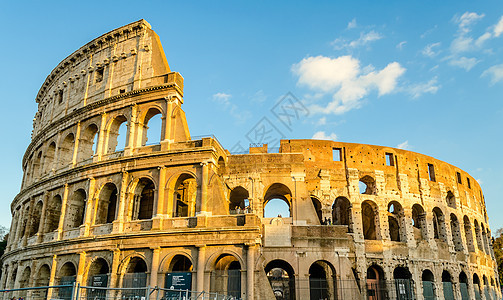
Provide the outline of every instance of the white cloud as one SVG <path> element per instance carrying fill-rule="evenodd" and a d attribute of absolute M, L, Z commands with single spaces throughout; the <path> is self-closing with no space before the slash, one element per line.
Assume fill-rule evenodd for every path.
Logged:
<path fill-rule="evenodd" d="M 397 49 L 402 50 L 406 43 L 408 42 L 405 41 L 400 42 L 399 44 L 397 44 L 396 48 L 399 48 Z"/>
<path fill-rule="evenodd" d="M 337 139 L 337 135 L 334 133 L 332 133 L 328 135 L 323 131 L 319 131 L 315 133 L 314 134 L 311 139 L 326 140 L 335 140 Z"/>
<path fill-rule="evenodd" d="M 457 23 L 460 31 L 466 33 L 471 31 L 470 27 L 485 16 L 484 14 L 479 14 L 472 12 L 466 12 L 461 16 L 460 17 L 456 16 L 454 18 L 454 22 Z"/>
<path fill-rule="evenodd" d="M 361 32 L 359 38 L 355 40 L 351 41 L 348 42 L 347 40 L 340 38 L 339 38 L 335 40 L 330 44 L 337 50 L 348 49 L 354 49 L 356 48 L 365 46 L 374 41 L 376 41 L 381 39 L 384 37 L 379 33 L 373 30 L 367 33 Z"/>
<path fill-rule="evenodd" d="M 230 101 L 229 101 L 232 96 L 232 95 L 225 93 L 220 93 L 220 92 L 213 95 L 213 100 L 218 103 L 226 106 L 230 104 Z"/>
<path fill-rule="evenodd" d="M 323 117 L 319 119 L 318 120 L 316 124 L 317 125 L 319 126 L 326 125 L 326 117 Z"/>
<path fill-rule="evenodd" d="M 493 32 L 495 37 L 499 37 L 503 32 L 503 15 L 498 22 L 494 27 Z"/>
<path fill-rule="evenodd" d="M 452 66 L 454 66 L 462 68 L 468 71 L 474 67 L 474 66 L 480 61 L 475 58 L 469 58 L 462 56 L 464 57 L 457 57 L 450 59 L 449 64 Z"/>
<path fill-rule="evenodd" d="M 438 91 L 441 86 L 438 84 L 438 80 L 436 76 L 429 81 L 425 83 L 422 83 L 411 85 L 405 88 L 406 92 L 408 92 L 412 97 L 413 98 L 417 98 L 426 93 L 434 94 Z"/>
<path fill-rule="evenodd" d="M 491 84 L 495 84 L 499 82 L 503 82 L 503 64 L 499 64 L 491 67 L 483 72 L 482 75 L 483 77 L 488 76 L 491 78 Z"/>
<path fill-rule="evenodd" d="M 423 49 L 422 54 L 429 57 L 433 57 L 437 55 L 440 51 L 435 53 L 434 48 L 440 47 L 439 46 L 442 44 L 439 42 L 435 43 L 429 44 Z"/>
<path fill-rule="evenodd" d="M 406 150 L 410 150 L 411 148 L 411 147 L 408 142 L 408 140 L 405 141 L 397 145 L 396 148 Z"/>
<path fill-rule="evenodd" d="M 348 23 L 347 28 L 348 29 L 352 29 L 357 27 L 357 25 L 356 18 L 354 18 Z"/>
<path fill-rule="evenodd" d="M 372 91 L 377 90 L 379 96 L 391 93 L 395 90 L 397 84 L 397 80 L 402 76 L 406 69 L 396 62 L 389 63 L 383 70 L 376 71 L 371 65 L 363 68 L 360 67 L 360 61 L 352 56 L 344 56 L 333 58 L 322 56 L 309 57 L 292 66 L 292 72 L 299 76 L 298 84 L 306 86 L 316 92 L 322 92 L 332 94 L 332 100 L 325 108 L 315 104 L 311 108 L 313 113 L 338 114 L 342 114 L 352 109 L 360 108 L 362 98 L 366 96 Z"/>
<path fill-rule="evenodd" d="M 262 103 L 263 102 L 267 100 L 267 95 L 262 91 L 264 90 L 258 90 L 251 98 L 252 102 Z"/>

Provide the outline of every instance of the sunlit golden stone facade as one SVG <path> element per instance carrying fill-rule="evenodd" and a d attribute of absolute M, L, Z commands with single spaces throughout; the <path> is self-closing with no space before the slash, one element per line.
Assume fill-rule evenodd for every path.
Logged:
<path fill-rule="evenodd" d="M 144 274 L 144 284 L 164 287 L 167 273 L 186 271 L 192 274 L 191 290 L 221 292 L 249 299 L 360 299 L 400 294 L 399 282 L 406 282 L 406 292 L 420 299 L 430 291 L 440 298 L 451 292 L 458 299 L 465 295 L 473 300 L 479 292 L 483 298 L 501 296 L 482 191 L 475 178 L 456 167 L 428 156 L 388 147 L 315 140 L 282 140 L 279 153 L 268 153 L 267 146 L 250 148 L 249 154 L 232 155 L 213 137 L 191 138 L 183 109 L 183 77 L 170 70 L 158 37 L 147 22 L 140 20 L 107 33 L 85 45 L 62 61 L 46 79 L 36 98 L 38 105 L 31 142 L 23 159 L 24 174 L 21 191 L 12 202 L 12 224 L 0 282 L 4 289 L 59 284 L 63 278 L 72 278 L 83 285 L 92 285 L 93 276 L 107 274 L 107 287 L 123 287 L 130 273 Z M 271 218 L 263 217 L 270 201 L 282 201 L 288 205 L 290 214 Z M 149 120 L 161 115 L 161 137 L 159 143 L 148 145 Z M 121 125 L 126 135 L 123 150 L 118 144 Z M 207 118 L 219 117 L 209 112 Z M 382 281 L 387 285 L 373 285 Z"/>

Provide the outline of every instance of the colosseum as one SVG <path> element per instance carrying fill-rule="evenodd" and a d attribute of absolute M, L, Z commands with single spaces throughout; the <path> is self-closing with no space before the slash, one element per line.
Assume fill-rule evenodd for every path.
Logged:
<path fill-rule="evenodd" d="M 244 154 L 230 154 L 214 136 L 191 137 L 183 109 L 183 77 L 169 68 L 160 40 L 147 22 L 140 20 L 109 32 L 91 41 L 63 60 L 47 77 L 36 97 L 38 108 L 33 125 L 32 139 L 21 161 L 24 173 L 20 192 L 11 203 L 12 221 L 0 282 L 3 289 L 9 289 L 77 283 L 81 286 L 117 288 L 148 287 L 170 288 L 176 276 L 188 290 L 199 292 L 214 292 L 242 299 L 498 299 L 501 295 L 483 194 L 477 181 L 463 170 L 429 156 L 388 147 L 320 140 L 281 140 L 279 151 L 272 151 L 265 145 L 254 145 Z M 155 143 L 149 134 L 153 118 L 158 118 L 160 137 Z M 277 205 L 286 206 L 286 213 L 274 214 Z M 87 299 L 106 299 L 103 295 L 94 297 L 89 289 Z M 50 289 L 44 297 L 58 298 Z"/>

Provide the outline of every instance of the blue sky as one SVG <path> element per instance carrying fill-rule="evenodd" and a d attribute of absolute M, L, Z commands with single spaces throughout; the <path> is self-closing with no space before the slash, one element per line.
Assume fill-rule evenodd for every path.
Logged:
<path fill-rule="evenodd" d="M 10 202 L 18 192 L 22 176 L 21 159 L 30 140 L 32 120 L 37 108 L 34 98 L 45 78 L 60 61 L 89 41 L 113 29 L 142 18 L 147 20 L 160 37 L 171 69 L 181 73 L 185 79 L 185 109 L 192 135 L 214 134 L 226 148 L 236 151 L 252 142 L 264 142 L 255 133 L 256 128 L 273 129 L 267 138 L 317 138 L 400 147 L 432 156 L 462 168 L 479 180 L 485 195 L 492 231 L 502 227 L 503 161 L 501 157 L 503 146 L 503 1 L 346 1 L 342 3 L 285 1 L 271 3 L 263 1 L 223 1 L 180 3 L 172 1 L 123 1 L 114 3 L 87 1 L 17 2 L 9 1 L 2 4 L 0 15 L 3 31 L 1 46 L 0 98 L 3 106 L 1 155 L 2 159 L 0 211 L 0 225 L 10 226 Z M 301 100 L 299 114 L 288 123 L 278 119 L 277 102 Z"/>

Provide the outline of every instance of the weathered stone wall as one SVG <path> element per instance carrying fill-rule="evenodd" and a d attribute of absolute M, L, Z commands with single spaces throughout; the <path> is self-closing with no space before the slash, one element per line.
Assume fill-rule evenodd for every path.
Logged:
<path fill-rule="evenodd" d="M 59 283 L 65 275 L 84 285 L 91 284 L 93 276 L 108 274 L 107 286 L 123 287 L 131 272 L 145 274 L 148 285 L 164 287 L 167 272 L 192 271 L 192 290 L 229 293 L 227 275 L 239 273 L 240 290 L 234 292 L 247 299 L 274 299 L 274 293 L 287 293 L 291 299 L 309 299 L 315 283 L 321 280 L 328 286 L 321 292 L 331 299 L 366 298 L 370 283 L 387 280 L 387 293 L 394 294 L 394 279 L 413 281 L 412 290 L 419 300 L 423 297 L 423 282 L 433 281 L 438 298 L 443 296 L 443 281 L 453 282 L 456 295 L 461 298 L 462 282 L 467 284 L 470 298 L 475 298 L 476 284 L 500 294 L 483 193 L 475 179 L 459 168 L 425 155 L 388 147 L 314 140 L 282 140 L 279 153 L 267 153 L 265 146 L 250 148 L 250 154 L 232 155 L 213 137 L 191 138 L 183 110 L 183 77 L 169 69 L 158 38 L 145 21 L 141 20 L 110 32 L 92 41 L 65 59 L 48 76 L 37 97 L 39 107 L 34 124 L 34 134 L 23 160 L 24 177 L 21 190 L 12 203 L 12 224 L 0 283 L 5 289 Z M 159 114 L 162 118 L 160 143 L 148 145 L 149 120 Z M 266 217 L 272 200 L 286 204 L 289 215 Z M 125 124 L 127 128 L 124 149 L 118 146 L 119 127 Z"/>

